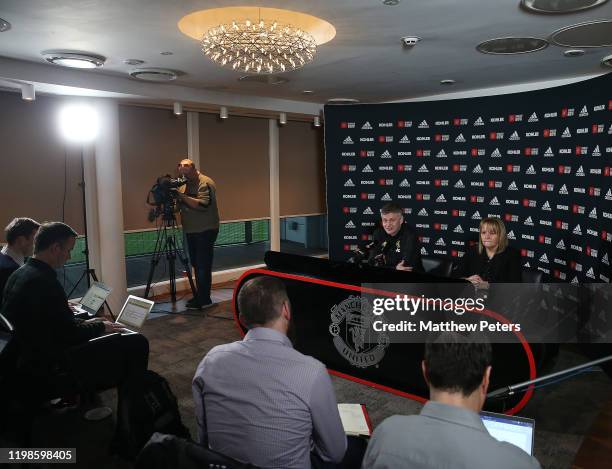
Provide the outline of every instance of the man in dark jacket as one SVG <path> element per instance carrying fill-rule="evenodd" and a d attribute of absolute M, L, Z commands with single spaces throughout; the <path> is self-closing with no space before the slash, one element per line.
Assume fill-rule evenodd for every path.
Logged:
<path fill-rule="evenodd" d="M 0 305 L 2 304 L 3 298 L 3 290 L 10 275 L 25 263 L 25 258 L 32 255 L 34 237 L 40 225 L 35 221 L 29 218 L 15 218 L 5 227 L 5 237 L 7 244 L 2 249 L 0 253 Z"/>
<path fill-rule="evenodd" d="M 419 244 L 415 232 L 405 223 L 402 209 L 396 203 L 386 203 L 380 211 L 381 215 L 381 227 L 377 228 L 373 235 L 373 245 L 369 253 L 369 263 L 374 265 L 400 270 L 413 271 L 423 271 Z"/>

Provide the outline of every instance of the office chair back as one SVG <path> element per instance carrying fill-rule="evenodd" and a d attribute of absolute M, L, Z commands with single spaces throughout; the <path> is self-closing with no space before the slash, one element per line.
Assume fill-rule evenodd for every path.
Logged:
<path fill-rule="evenodd" d="M 438 257 L 432 256 L 422 256 L 423 267 L 426 273 L 428 273 L 444 277 L 450 277 L 452 269 L 452 262 Z"/>

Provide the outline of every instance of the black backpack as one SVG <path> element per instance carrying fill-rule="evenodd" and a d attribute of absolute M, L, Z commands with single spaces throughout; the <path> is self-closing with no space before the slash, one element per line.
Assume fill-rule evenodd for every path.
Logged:
<path fill-rule="evenodd" d="M 128 459 L 133 460 L 153 434 L 157 432 L 174 435 L 185 438 L 190 438 L 190 432 L 182 422 L 178 407 L 177 400 L 166 379 L 153 371 L 147 370 L 143 375 L 130 378 L 119 390 L 119 396 L 117 422 L 117 429 L 112 446 L 113 451 Z"/>

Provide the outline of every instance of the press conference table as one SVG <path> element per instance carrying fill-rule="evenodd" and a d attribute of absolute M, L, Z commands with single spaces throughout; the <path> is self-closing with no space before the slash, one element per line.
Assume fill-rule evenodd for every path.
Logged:
<path fill-rule="evenodd" d="M 388 343 L 381 339 L 377 344 L 359 341 L 358 331 L 365 329 L 359 311 L 359 296 L 365 292 L 362 284 L 408 284 L 416 286 L 418 293 L 433 296 L 441 285 L 446 289 L 465 288 L 467 282 L 427 274 L 355 265 L 323 259 L 268 251 L 265 256 L 266 268 L 249 270 L 240 277 L 234 291 L 233 305 L 236 325 L 243 335 L 247 332 L 238 320 L 239 311 L 236 299 L 241 287 L 249 279 L 263 275 L 282 279 L 287 289 L 292 307 L 293 330 L 289 334 L 296 350 L 316 358 L 325 364 L 331 374 L 371 386 L 401 396 L 423 402 L 428 399 L 428 389 L 422 375 L 423 343 Z M 515 343 L 494 344 L 493 367 L 490 390 L 535 378 L 537 374 L 536 364 L 542 362 L 540 348 L 531 346 L 518 335 Z M 488 410 L 501 411 L 511 414 L 521 411 L 533 394 L 530 390 L 504 401 L 487 404 Z"/>

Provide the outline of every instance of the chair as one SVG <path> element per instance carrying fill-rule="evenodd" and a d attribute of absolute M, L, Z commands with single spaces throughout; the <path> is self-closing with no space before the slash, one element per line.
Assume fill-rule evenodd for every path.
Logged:
<path fill-rule="evenodd" d="M 433 256 L 422 256 L 422 261 L 425 272 L 447 278 L 451 276 L 452 268 L 453 265 L 452 262 L 445 259 Z"/>
<path fill-rule="evenodd" d="M 200 445 L 192 441 L 172 435 L 164 434 L 155 432 L 140 453 L 134 465 L 135 469 L 258 469 L 257 467 L 247 463 L 242 463 L 220 453 Z"/>
<path fill-rule="evenodd" d="M 521 273 L 522 283 L 538 284 L 543 282 L 543 272 L 539 270 L 523 269 Z"/>

